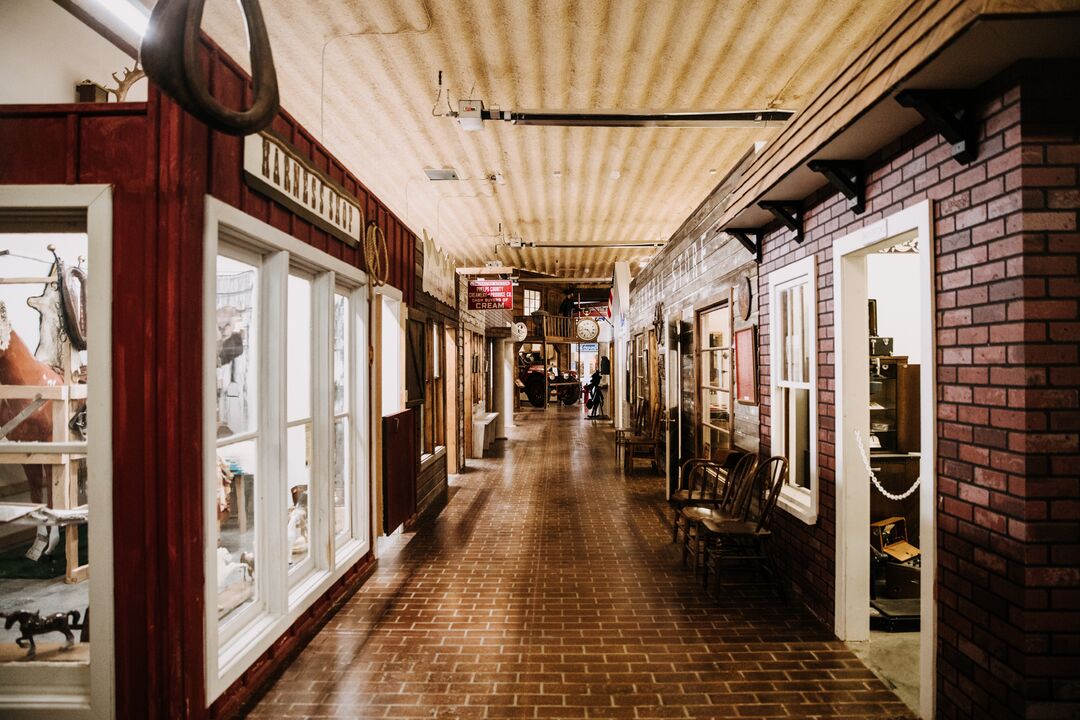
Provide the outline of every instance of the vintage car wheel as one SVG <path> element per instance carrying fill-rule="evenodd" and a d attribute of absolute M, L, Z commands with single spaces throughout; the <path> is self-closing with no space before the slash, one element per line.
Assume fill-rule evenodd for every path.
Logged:
<path fill-rule="evenodd" d="M 576 404 L 580 398 L 581 394 L 581 386 L 576 384 L 566 386 L 559 392 L 559 398 L 563 404 L 568 406 Z"/>
<path fill-rule="evenodd" d="M 526 382 L 526 395 L 531 405 L 538 408 L 544 407 L 545 401 L 544 381 L 542 377 L 536 376 L 532 376 Z"/>

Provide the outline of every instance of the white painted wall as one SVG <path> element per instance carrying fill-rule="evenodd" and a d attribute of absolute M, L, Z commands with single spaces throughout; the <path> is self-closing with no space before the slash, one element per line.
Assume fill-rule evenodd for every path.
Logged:
<path fill-rule="evenodd" d="M 911 364 L 921 364 L 921 346 L 919 253 L 874 253 L 867 256 L 867 279 L 868 297 L 877 300 L 878 336 L 894 338 L 894 355 L 907 356 Z"/>
<path fill-rule="evenodd" d="M 115 86 L 111 72 L 123 77 L 123 69 L 132 67 L 134 60 L 51 0 L 0 0 L 0 26 L 2 33 L 0 44 L 0 73 L 4 79 L 0 86 L 0 104 L 51 103 L 70 103 L 75 101 L 75 85 L 87 78 L 105 87 Z M 127 97 L 127 101 L 146 101 L 148 82 L 144 79 L 135 84 Z"/>

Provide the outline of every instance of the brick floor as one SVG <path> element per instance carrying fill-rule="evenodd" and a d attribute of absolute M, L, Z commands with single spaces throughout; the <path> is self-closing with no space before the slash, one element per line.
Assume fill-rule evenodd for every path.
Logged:
<path fill-rule="evenodd" d="M 831 633 L 798 605 L 785 606 L 773 592 L 745 584 L 725 586 L 721 601 L 710 600 L 681 564 L 670 542 L 669 517 L 659 478 L 644 469 L 628 480 L 614 468 L 610 427 L 590 427 L 573 409 L 522 413 L 501 458 L 470 461 L 470 471 L 454 479 L 450 504 L 432 524 L 395 539 L 384 550 L 376 573 L 324 628 L 248 716 L 254 718 L 908 718 L 906 707 Z"/>

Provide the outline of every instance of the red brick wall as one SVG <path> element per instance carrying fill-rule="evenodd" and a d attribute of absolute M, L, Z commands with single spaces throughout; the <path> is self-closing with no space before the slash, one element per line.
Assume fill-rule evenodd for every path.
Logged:
<path fill-rule="evenodd" d="M 762 448 L 770 442 L 768 273 L 810 254 L 817 254 L 818 304 L 819 520 L 814 527 L 780 511 L 774 536 L 781 572 L 814 612 L 831 625 L 834 616 L 835 542 L 833 282 L 832 243 L 837 238 L 928 198 L 934 200 L 938 363 L 938 713 L 941 718 L 1022 716 L 1039 703 L 1059 703 L 1039 717 L 1064 717 L 1069 678 L 1076 685 L 1080 542 L 1077 441 L 1080 325 L 1078 321 L 1078 164 L 1076 97 L 1067 100 L 1060 79 L 1076 69 L 1020 66 L 976 92 L 980 131 L 978 159 L 966 167 L 952 160 L 949 146 L 926 128 L 919 128 L 868 161 L 867 212 L 856 217 L 838 194 L 823 193 L 807 202 L 804 244 L 798 245 L 787 230 L 768 234 L 760 277 Z"/>

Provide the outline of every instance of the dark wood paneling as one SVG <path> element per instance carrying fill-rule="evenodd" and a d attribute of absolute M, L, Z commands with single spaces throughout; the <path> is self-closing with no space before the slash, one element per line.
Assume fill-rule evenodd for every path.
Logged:
<path fill-rule="evenodd" d="M 388 535 L 414 516 L 416 512 L 416 501 L 417 455 L 414 412 L 411 408 L 396 414 L 382 418 L 382 435 L 384 526 Z"/>
<path fill-rule="evenodd" d="M 448 498 L 448 481 L 447 457 L 445 453 L 431 461 L 421 471 L 417 480 L 417 516 L 422 516 L 428 513 L 436 513 L 445 505 Z"/>

